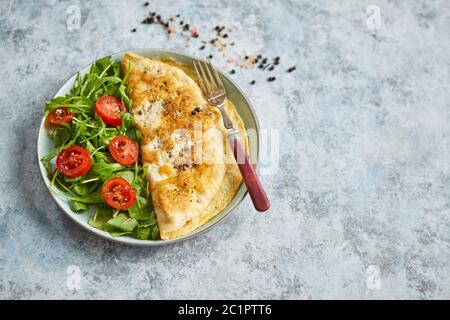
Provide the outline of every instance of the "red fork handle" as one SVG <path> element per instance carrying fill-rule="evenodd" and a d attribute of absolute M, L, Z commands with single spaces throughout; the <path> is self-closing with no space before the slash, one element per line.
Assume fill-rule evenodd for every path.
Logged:
<path fill-rule="evenodd" d="M 245 151 L 243 147 L 237 134 L 231 134 L 229 137 L 229 141 L 233 150 L 233 153 L 246 186 L 254 206 L 257 211 L 261 212 L 265 212 L 270 208 L 270 204 L 266 194 L 248 155 Z"/>

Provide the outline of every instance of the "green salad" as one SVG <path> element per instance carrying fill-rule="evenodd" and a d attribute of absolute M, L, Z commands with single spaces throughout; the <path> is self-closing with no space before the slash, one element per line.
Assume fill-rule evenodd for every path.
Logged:
<path fill-rule="evenodd" d="M 132 106 L 126 91 L 128 73 L 121 77 L 119 65 L 108 56 L 95 62 L 85 76 L 77 75 L 76 82 L 69 94 L 55 98 L 45 103 L 46 126 L 55 144 L 53 150 L 41 159 L 48 173 L 52 192 L 68 200 L 74 212 L 78 214 L 92 214 L 88 222 L 91 226 L 109 232 L 113 237 L 126 235 L 140 240 L 159 239 L 159 231 L 146 180 L 147 167 L 140 164 L 140 132 L 136 130 L 134 120 L 130 112 Z"/>

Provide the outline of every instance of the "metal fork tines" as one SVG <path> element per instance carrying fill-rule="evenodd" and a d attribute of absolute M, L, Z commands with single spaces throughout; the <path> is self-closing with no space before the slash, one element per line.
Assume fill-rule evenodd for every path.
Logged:
<path fill-rule="evenodd" d="M 204 95 L 210 104 L 218 107 L 222 115 L 223 120 L 225 128 L 229 130 L 233 129 L 233 125 L 231 121 L 225 111 L 224 107 L 224 103 L 227 97 L 225 88 L 216 69 L 212 65 L 210 61 L 206 62 L 207 61 L 197 60 L 193 62 L 193 64 L 198 76 L 199 76 L 199 83 Z"/>

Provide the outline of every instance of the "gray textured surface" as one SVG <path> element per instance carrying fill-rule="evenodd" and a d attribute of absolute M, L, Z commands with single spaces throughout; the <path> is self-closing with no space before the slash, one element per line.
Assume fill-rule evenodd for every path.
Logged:
<path fill-rule="evenodd" d="M 94 59 L 126 48 L 155 47 L 173 48 L 195 53 L 198 46 L 185 48 L 185 39 L 168 42 L 165 34 L 155 35 L 156 26 L 141 26 L 138 22 L 144 15 L 143 1 L 125 3 L 121 1 L 81 2 L 81 28 L 72 32 L 66 31 L 67 8 L 79 1 L 12 1 L 0 0 L 0 102 L 2 115 L 0 119 L 0 298 L 417 298 L 450 298 L 450 230 L 449 215 L 450 171 L 449 158 L 450 136 L 450 77 L 449 60 L 450 4 L 446 1 L 278 1 L 219 1 L 216 8 L 193 0 L 167 5 L 167 1 L 155 0 L 150 4 L 164 15 L 180 13 L 204 30 L 218 24 L 237 24 L 235 51 L 240 53 L 260 51 L 281 56 L 285 68 L 297 61 L 300 70 L 291 74 L 277 71 L 278 80 L 269 85 L 261 72 L 239 72 L 233 76 L 253 100 L 262 127 L 279 129 L 281 136 L 281 160 L 278 175 L 262 177 L 273 205 L 270 214 L 258 215 L 252 209 L 249 199 L 225 222 L 212 231 L 188 242 L 161 248 L 134 248 L 107 242 L 87 233 L 66 218 L 49 196 L 39 176 L 35 154 L 35 138 L 43 104 L 69 76 Z M 366 25 L 366 7 L 371 4 L 380 5 L 383 27 L 371 32 Z M 68 290 L 67 267 L 71 265 L 79 266 L 82 274 L 80 290 Z M 381 286 L 378 290 L 369 285 L 372 264 L 381 270 Z M 256 86 L 247 85 L 252 78 L 257 80 Z"/>

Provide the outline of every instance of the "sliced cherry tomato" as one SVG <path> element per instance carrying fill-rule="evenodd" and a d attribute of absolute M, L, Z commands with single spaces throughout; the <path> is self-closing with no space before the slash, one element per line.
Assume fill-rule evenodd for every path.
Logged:
<path fill-rule="evenodd" d="M 106 203 L 110 206 L 115 209 L 121 210 L 125 210 L 131 207 L 136 201 L 136 194 L 135 190 L 128 181 L 121 177 L 112 177 L 105 182 L 102 188 L 102 196 Z"/>
<path fill-rule="evenodd" d="M 67 107 L 60 107 L 51 111 L 47 116 L 46 121 L 54 125 L 59 126 L 64 123 L 71 123 L 72 120 L 74 116 L 74 113 L 70 112 Z"/>
<path fill-rule="evenodd" d="M 112 138 L 109 144 L 109 150 L 112 157 L 115 161 L 123 165 L 129 165 L 133 164 L 137 161 L 139 154 L 137 143 L 128 137 L 124 135 L 119 135 L 121 136 L 116 136 Z"/>
<path fill-rule="evenodd" d="M 56 164 L 58 171 L 62 173 L 65 176 L 71 178 L 79 177 L 83 175 L 88 172 L 92 165 L 90 155 L 88 151 L 84 148 L 77 145 L 73 145 L 61 151 L 56 160 Z"/>
<path fill-rule="evenodd" d="M 117 98 L 113 96 L 102 96 L 95 102 L 95 108 L 97 113 L 102 119 L 106 124 L 113 126 L 118 126 L 122 124 L 121 113 L 122 113 L 127 111 L 125 105 Z"/>

